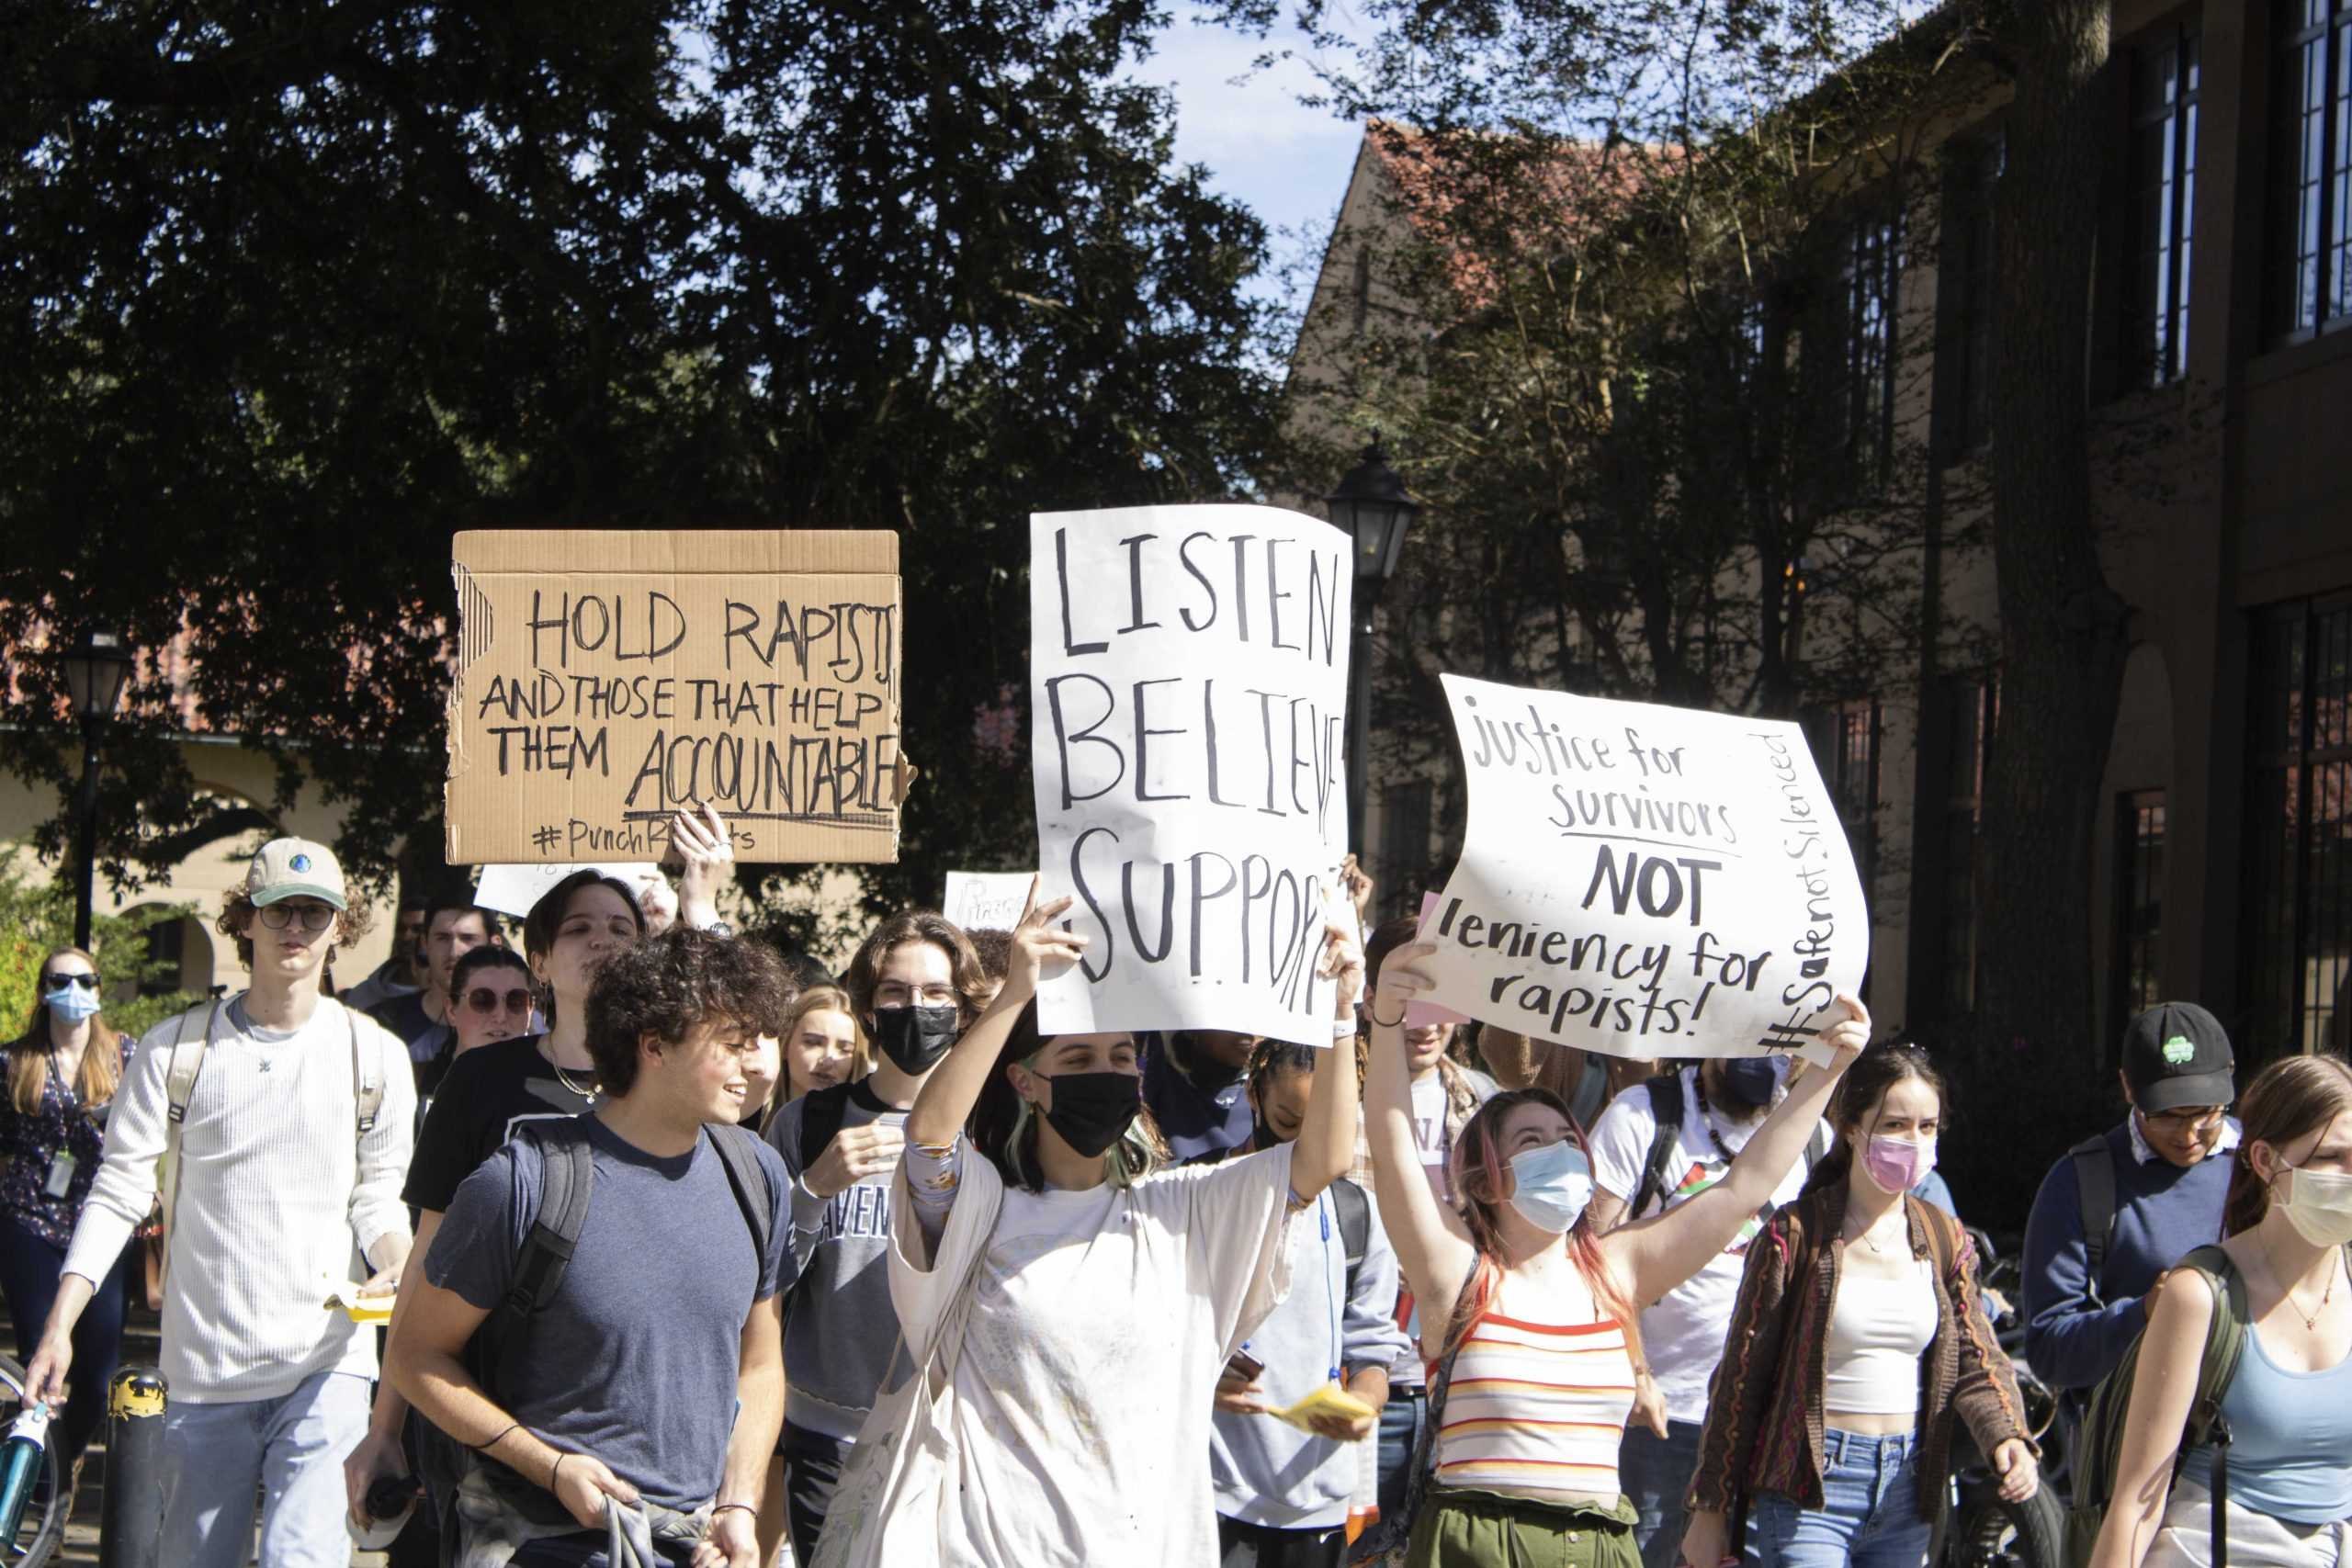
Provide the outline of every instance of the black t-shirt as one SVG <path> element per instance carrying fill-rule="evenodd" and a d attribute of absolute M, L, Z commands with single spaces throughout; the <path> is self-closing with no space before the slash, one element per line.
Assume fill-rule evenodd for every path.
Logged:
<path fill-rule="evenodd" d="M 446 1213 L 461 1182 L 509 1140 L 519 1122 L 571 1118 L 590 1109 L 590 1097 L 567 1086 L 555 1066 L 541 1055 L 537 1034 L 481 1046 L 456 1058 L 440 1082 L 416 1139 L 402 1197 L 410 1207 Z M 571 1073 L 574 1083 L 588 1082 L 589 1074 Z"/>
<path fill-rule="evenodd" d="M 423 992 L 416 992 L 394 998 L 368 1010 L 369 1016 L 401 1039 L 404 1045 L 411 1044 L 436 1026 L 425 1011 Z"/>

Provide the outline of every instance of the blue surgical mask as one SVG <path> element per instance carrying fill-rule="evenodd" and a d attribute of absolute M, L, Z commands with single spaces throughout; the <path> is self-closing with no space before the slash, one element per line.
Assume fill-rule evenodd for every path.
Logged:
<path fill-rule="evenodd" d="M 52 1014 L 69 1023 L 78 1023 L 96 1014 L 103 1005 L 96 990 L 68 985 L 44 993 L 43 1002 Z"/>
<path fill-rule="evenodd" d="M 1595 1187 L 1589 1158 L 1571 1140 L 1566 1140 L 1520 1152 L 1508 1162 L 1515 1182 L 1510 1204 L 1525 1220 L 1550 1234 L 1564 1234 L 1571 1229 L 1589 1204 Z"/>

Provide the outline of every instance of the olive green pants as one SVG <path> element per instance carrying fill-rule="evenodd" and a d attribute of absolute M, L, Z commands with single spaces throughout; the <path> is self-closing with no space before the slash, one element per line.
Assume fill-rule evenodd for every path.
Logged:
<path fill-rule="evenodd" d="M 1477 1491 L 1438 1488 L 1430 1491 L 1414 1526 L 1408 1551 L 1408 1568 L 1641 1568 L 1641 1557 L 1632 1531 L 1639 1515 L 1623 1497 L 1611 1508 L 1554 1505 Z"/>

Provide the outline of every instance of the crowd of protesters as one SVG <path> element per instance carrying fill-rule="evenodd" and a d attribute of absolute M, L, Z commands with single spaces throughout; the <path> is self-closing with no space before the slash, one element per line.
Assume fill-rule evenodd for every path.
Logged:
<path fill-rule="evenodd" d="M 106 1025 L 98 965 L 78 948 L 49 953 L 0 1098 L 0 1271 L 33 1397 L 51 1402 L 69 1472 L 96 1432 L 142 1234 L 161 1229 L 164 1426 L 161 1562 L 235 1568 L 259 1536 L 264 1568 L 341 1568 L 357 1539 L 404 1563 L 483 1568 L 936 1564 L 1559 1564 L 1917 1568 L 1936 1550 L 1964 1435 L 2011 1506 L 2035 1497 L 2044 1460 L 1969 1238 L 1934 1168 L 1948 1107 L 1936 1065 L 1840 997 L 1819 1066 L 1755 1055 L 1657 1064 L 1481 1030 L 1408 1015 L 1431 982 L 1410 919 L 1360 934 L 1371 888 L 1351 867 L 1318 960 L 1332 998 L 1329 1050 L 1220 1032 L 1042 1033 L 1035 997 L 1086 948 L 1050 899 L 1009 931 L 970 932 L 923 908 L 877 922 L 840 974 L 730 931 L 717 911 L 727 836 L 716 818 L 679 818 L 680 885 L 572 874 L 509 931 L 466 892 L 403 906 L 394 957 L 337 999 L 325 976 L 366 922 L 323 845 L 273 840 L 220 915 L 252 981 L 129 1042 Z M 2056 1162 L 2026 1223 L 2019 1314 L 2026 1362 L 2068 1405 L 2129 1410 L 2088 1555 L 2101 1568 L 2211 1562 L 2220 1509 L 2236 1562 L 2338 1568 L 2352 1502 L 2352 1069 L 2328 1055 L 2279 1061 L 2239 1092 L 2229 1039 L 2202 1008 L 2168 1002 L 2132 1021 L 2121 1051 L 2127 1115 Z M 2225 1389 L 2210 1373 L 2217 1325 L 2245 1329 Z M 334 1304 L 391 1298 L 389 1336 Z M 2222 1418 L 2228 1489 L 2204 1482 Z"/>

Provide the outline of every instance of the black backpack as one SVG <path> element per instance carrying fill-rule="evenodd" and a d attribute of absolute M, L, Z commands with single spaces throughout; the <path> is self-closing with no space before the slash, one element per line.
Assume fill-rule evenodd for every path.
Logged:
<path fill-rule="evenodd" d="M 2117 1179 L 2113 1150 L 2105 1133 L 2084 1139 L 2068 1151 L 2077 1181 L 2082 1230 L 2085 1240 L 2087 1290 L 2093 1303 L 2104 1305 L 2099 1286 L 2104 1259 L 2109 1250 L 2117 1216 Z"/>
<path fill-rule="evenodd" d="M 1674 1175 L 1671 1167 L 1683 1123 L 1686 1104 L 1679 1072 L 1657 1075 L 1644 1081 L 1640 1088 L 1647 1094 L 1656 1122 L 1639 1184 L 1623 1214 L 1625 1224 L 1643 1217 L 1646 1209 L 1654 1202 L 1662 1206 Z M 1818 1123 L 1804 1146 L 1804 1158 L 1808 1171 L 1828 1152 L 1828 1140 Z M 1769 1213 L 1773 1206 L 1768 1203 L 1763 1213 Z"/>
<path fill-rule="evenodd" d="M 528 1143 L 539 1151 L 543 1170 L 539 1208 L 516 1258 L 508 1291 L 469 1339 L 464 1359 L 468 1371 L 491 1398 L 503 1402 L 497 1382 L 499 1363 L 529 1336 L 533 1318 L 553 1303 L 584 1226 L 594 1186 L 593 1145 L 582 1117 L 526 1122 L 515 1127 L 512 1141 Z M 775 1238 L 773 1182 L 758 1159 L 758 1136 L 739 1125 L 706 1124 L 704 1131 L 718 1154 L 755 1244 L 755 1257 L 763 1265 Z M 453 1506 L 458 1486 L 480 1460 L 474 1452 L 420 1419 L 420 1464 L 440 1527 L 445 1562 L 454 1562 L 458 1541 Z"/>

